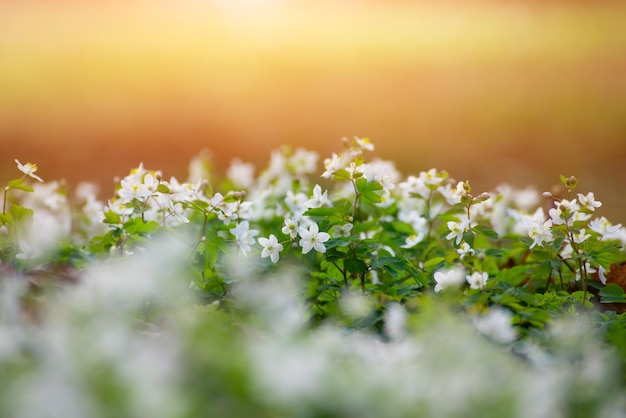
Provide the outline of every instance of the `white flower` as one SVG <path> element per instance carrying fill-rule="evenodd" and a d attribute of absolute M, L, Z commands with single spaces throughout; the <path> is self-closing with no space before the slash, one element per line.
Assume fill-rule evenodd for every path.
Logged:
<path fill-rule="evenodd" d="M 119 201 L 111 202 L 110 200 L 107 207 L 105 207 L 105 211 L 106 211 L 108 207 L 108 210 L 121 216 L 131 215 L 134 211 L 134 209 Z"/>
<path fill-rule="evenodd" d="M 169 208 L 171 215 L 172 215 L 181 223 L 185 224 L 190 222 L 188 218 L 184 215 L 185 209 L 183 206 L 180 202 L 176 203 L 170 202 Z"/>
<path fill-rule="evenodd" d="M 451 231 L 445 238 L 449 240 L 456 239 L 456 245 L 459 245 L 463 237 L 464 232 L 468 231 L 470 226 L 470 221 L 466 219 L 460 222 L 449 221 L 447 224 L 448 229 Z"/>
<path fill-rule="evenodd" d="M 586 262 L 584 266 L 584 269 L 587 275 L 594 273 L 597 271 L 595 268 L 590 265 L 590 263 Z M 581 271 L 579 270 L 576 271 L 575 280 L 578 281 L 581 279 Z"/>
<path fill-rule="evenodd" d="M 434 186 L 438 186 L 442 184 L 443 180 L 445 180 L 444 176 L 439 174 L 434 167 L 426 172 L 421 172 L 419 175 L 420 179 L 427 185 Z"/>
<path fill-rule="evenodd" d="M 592 211 L 602 206 L 602 203 L 599 201 L 595 201 L 595 197 L 593 192 L 590 192 L 586 195 L 580 194 L 580 192 L 577 196 L 579 201 L 582 206 Z"/>
<path fill-rule="evenodd" d="M 561 200 L 558 207 L 561 209 L 569 210 L 567 211 L 571 212 L 575 212 L 579 210 L 580 210 L 580 206 L 578 204 L 575 200 L 568 200 L 564 199 L 562 200 Z"/>
<path fill-rule="evenodd" d="M 298 222 L 291 218 L 285 218 L 284 221 L 284 225 L 281 231 L 285 234 L 290 236 L 291 239 L 295 238 L 298 234 Z"/>
<path fill-rule="evenodd" d="M 127 178 L 121 180 L 121 189 L 118 190 L 118 194 L 125 202 L 129 202 L 135 199 L 142 200 L 152 195 L 152 192 L 146 185 L 139 181 L 130 180 Z"/>
<path fill-rule="evenodd" d="M 337 154 L 333 153 L 331 158 L 324 159 L 325 172 L 320 176 L 327 179 L 331 177 L 335 172 L 342 169 L 344 165 L 340 158 Z"/>
<path fill-rule="evenodd" d="M 298 176 L 303 176 L 314 173 L 316 170 L 318 155 L 315 151 L 309 151 L 303 148 L 298 148 L 289 159 L 288 166 L 292 169 L 294 174 Z"/>
<path fill-rule="evenodd" d="M 517 334 L 511 323 L 512 315 L 510 312 L 500 308 L 493 308 L 486 315 L 474 318 L 473 324 L 477 331 L 497 342 L 504 343 L 508 343 L 512 342 L 517 338 Z"/>
<path fill-rule="evenodd" d="M 397 341 L 403 338 L 406 334 L 407 322 L 407 315 L 405 310 L 402 305 L 395 303 L 386 310 L 384 317 L 384 324 L 383 329 L 385 334 L 393 341 Z"/>
<path fill-rule="evenodd" d="M 488 281 L 488 272 L 475 272 L 470 275 L 466 275 L 466 279 L 471 289 L 483 289 Z"/>
<path fill-rule="evenodd" d="M 258 242 L 263 248 L 261 253 L 261 257 L 264 258 L 270 257 L 271 262 L 276 264 L 279 259 L 279 254 L 283 249 L 283 245 L 279 243 L 275 235 L 270 233 L 269 238 L 262 237 L 258 238 Z"/>
<path fill-rule="evenodd" d="M 306 203 L 309 200 L 307 195 L 301 192 L 294 194 L 292 190 L 288 190 L 284 199 L 285 203 L 291 212 L 292 213 L 297 216 L 301 215 L 305 212 L 307 208 Z"/>
<path fill-rule="evenodd" d="M 231 164 L 226 173 L 227 178 L 237 187 L 248 189 L 254 184 L 254 173 L 255 169 L 254 164 L 250 163 L 244 163 L 238 159 L 233 159 Z"/>
<path fill-rule="evenodd" d="M 223 203 L 217 212 L 218 219 L 224 222 L 225 226 L 231 223 L 229 222 L 235 218 L 236 218 L 237 212 L 239 208 L 240 204 L 239 202 L 229 202 L 227 203 Z"/>
<path fill-rule="evenodd" d="M 427 198 L 430 192 L 430 191 L 420 174 L 421 177 L 409 176 L 406 181 L 399 184 L 399 187 L 402 191 L 405 198 L 411 197 L 411 194 L 417 194 L 424 198 Z"/>
<path fill-rule="evenodd" d="M 465 275 L 464 270 L 460 267 L 454 267 L 445 271 L 438 271 L 434 273 L 434 278 L 437 284 L 434 289 L 436 293 L 440 291 L 450 287 L 456 287 L 460 285 L 465 279 Z"/>
<path fill-rule="evenodd" d="M 351 236 L 351 232 L 353 228 L 353 224 L 351 223 L 347 223 L 343 225 L 337 225 L 333 226 L 334 230 L 333 236 L 336 238 L 343 237 L 349 237 Z"/>
<path fill-rule="evenodd" d="M 301 238 L 299 244 L 302 248 L 302 253 L 305 254 L 309 252 L 313 249 L 321 253 L 325 253 L 326 249 L 323 243 L 330 239 L 330 234 L 323 232 L 319 232 L 318 224 L 314 223 L 307 229 L 300 227 L 298 231 Z"/>
<path fill-rule="evenodd" d="M 371 143 L 369 138 L 360 138 L 355 136 L 354 139 L 357 145 L 361 148 L 368 151 L 373 151 L 375 148 L 373 143 Z"/>
<path fill-rule="evenodd" d="M 363 175 L 363 171 L 364 169 L 363 164 L 359 165 L 358 166 L 355 162 L 351 162 L 349 166 L 346 169 L 350 176 L 350 179 L 355 179 Z"/>
<path fill-rule="evenodd" d="M 19 170 L 26 175 L 43 183 L 43 179 L 42 179 L 38 176 L 34 174 L 37 170 L 37 165 L 33 163 L 28 162 L 22 165 L 17 159 L 13 160 L 15 161 Z"/>
<path fill-rule="evenodd" d="M 230 231 L 236 238 L 237 245 L 241 250 L 245 257 L 247 256 L 247 252 L 251 250 L 251 245 L 255 243 L 254 238 L 260 231 L 249 229 L 249 221 L 241 221 L 235 228 L 231 228 Z"/>
<path fill-rule="evenodd" d="M 597 273 L 600 280 L 603 285 L 606 285 L 607 279 L 605 274 L 607 271 L 603 266 L 599 265 Z"/>
<path fill-rule="evenodd" d="M 573 236 L 574 242 L 577 243 L 581 243 L 587 240 L 591 235 L 589 234 L 585 234 L 585 230 L 583 227 L 578 233 L 574 233 Z"/>
<path fill-rule="evenodd" d="M 19 249 L 20 251 L 16 254 L 15 258 L 23 260 L 27 260 L 38 257 L 39 256 L 38 252 L 29 245 L 26 241 L 20 240 L 19 245 Z"/>
<path fill-rule="evenodd" d="M 464 259 L 466 256 L 475 254 L 475 252 L 467 242 L 462 242 L 458 249 L 456 251 L 460 256 L 461 259 Z"/>
<path fill-rule="evenodd" d="M 224 203 L 224 198 L 222 194 L 218 192 L 213 195 L 210 200 L 210 205 L 215 211 L 215 209 L 223 206 L 225 202 Z"/>
<path fill-rule="evenodd" d="M 313 197 L 310 199 L 304 202 L 304 206 L 308 208 L 319 208 L 323 206 L 330 206 L 332 205 L 330 201 L 327 196 L 328 192 L 326 191 L 322 192 L 321 186 L 315 184 L 313 191 Z"/>
<path fill-rule="evenodd" d="M 420 232 L 421 233 L 414 233 L 410 235 L 406 238 L 405 243 L 402 247 L 403 248 L 411 248 L 417 245 L 417 244 L 423 240 L 424 236 L 424 234 Z"/>
<path fill-rule="evenodd" d="M 543 222 L 535 222 L 530 228 L 528 235 L 534 241 L 529 248 L 531 249 L 537 245 L 542 247 L 544 242 L 550 242 L 554 240 L 554 238 L 551 232 L 552 222 L 550 220 Z"/>
<path fill-rule="evenodd" d="M 589 228 L 593 231 L 601 235 L 601 239 L 618 239 L 620 229 L 622 226 L 621 224 L 613 225 L 605 218 L 607 217 L 601 216 L 603 217 L 594 219 L 589 222 Z"/>

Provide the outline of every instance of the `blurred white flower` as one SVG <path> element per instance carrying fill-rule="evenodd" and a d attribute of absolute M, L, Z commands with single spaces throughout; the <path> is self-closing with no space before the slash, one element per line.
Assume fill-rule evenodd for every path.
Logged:
<path fill-rule="evenodd" d="M 473 320 L 474 327 L 482 334 L 497 342 L 504 343 L 509 343 L 513 341 L 517 338 L 517 333 L 511 323 L 512 315 L 509 311 L 499 308 L 492 308 L 488 313 L 482 316 L 475 317 Z"/>
<path fill-rule="evenodd" d="M 255 243 L 254 237 L 258 235 L 259 231 L 252 229 L 250 229 L 248 220 L 240 222 L 236 227 L 230 229 L 230 232 L 235 236 L 237 245 L 242 252 L 244 256 L 247 256 L 247 252 L 251 250 L 251 245 Z"/>
<path fill-rule="evenodd" d="M 466 275 L 466 279 L 468 283 L 472 289 L 483 289 L 488 281 L 488 272 L 474 272 L 470 275 Z"/>
<path fill-rule="evenodd" d="M 463 267 L 454 267 L 444 271 L 438 271 L 434 273 L 434 278 L 436 282 L 435 292 L 439 292 L 447 288 L 456 287 L 460 286 L 465 280 L 465 273 Z"/>
<path fill-rule="evenodd" d="M 471 248 L 471 246 L 466 242 L 462 242 L 459 247 L 456 251 L 460 256 L 461 260 L 463 260 L 466 256 L 470 256 L 475 254 L 475 250 Z"/>
<path fill-rule="evenodd" d="M 38 169 L 36 164 L 28 162 L 24 164 L 21 164 L 17 159 L 13 160 L 15 161 L 19 170 L 26 175 L 43 183 L 43 179 L 42 179 L 38 176 L 34 174 L 37 170 Z"/>
<path fill-rule="evenodd" d="M 407 319 L 407 315 L 405 310 L 402 305 L 395 303 L 390 305 L 385 312 L 383 329 L 386 336 L 390 338 L 393 341 L 398 341 L 406 335 Z"/>
<path fill-rule="evenodd" d="M 322 192 L 321 186 L 315 184 L 313 191 L 313 197 L 302 204 L 307 208 L 319 208 L 325 206 L 333 206 L 328 198 L 328 191 Z"/>

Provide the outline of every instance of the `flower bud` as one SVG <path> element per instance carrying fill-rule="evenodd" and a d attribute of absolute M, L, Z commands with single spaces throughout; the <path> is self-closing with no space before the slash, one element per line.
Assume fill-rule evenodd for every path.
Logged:
<path fill-rule="evenodd" d="M 491 197 L 489 193 L 485 192 L 484 192 L 475 198 L 476 203 L 477 202 L 482 202 L 487 200 Z"/>
<path fill-rule="evenodd" d="M 543 192 L 542 195 L 545 199 L 551 199 L 553 198 L 553 194 L 550 192 Z"/>

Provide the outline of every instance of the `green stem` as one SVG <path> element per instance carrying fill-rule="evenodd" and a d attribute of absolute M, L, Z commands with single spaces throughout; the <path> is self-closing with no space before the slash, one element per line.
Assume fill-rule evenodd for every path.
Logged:
<path fill-rule="evenodd" d="M 2 215 L 3 214 L 4 216 L 6 212 L 7 196 L 9 188 L 7 185 L 6 187 L 4 187 L 3 205 Z"/>

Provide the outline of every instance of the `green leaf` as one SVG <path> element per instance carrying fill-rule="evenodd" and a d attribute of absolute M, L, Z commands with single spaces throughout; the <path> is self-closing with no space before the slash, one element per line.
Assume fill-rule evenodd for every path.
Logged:
<path fill-rule="evenodd" d="M 214 268 L 217 262 L 219 254 L 219 248 L 218 244 L 211 242 L 206 242 L 204 250 L 205 270 Z"/>
<path fill-rule="evenodd" d="M 105 211 L 104 214 L 104 218 L 103 222 L 107 224 L 110 224 L 117 225 L 121 223 L 121 219 L 120 215 L 112 211 Z"/>
<path fill-rule="evenodd" d="M 0 223 L 3 224 L 10 224 L 12 221 L 12 216 L 9 214 L 4 214 L 4 215 L 0 213 Z"/>
<path fill-rule="evenodd" d="M 163 193 L 164 194 L 168 194 L 170 193 L 170 189 L 169 188 L 166 184 L 163 183 L 159 183 L 157 187 L 157 192 Z"/>
<path fill-rule="evenodd" d="M 135 218 L 128 221 L 124 224 L 124 229 L 130 234 L 149 234 L 153 233 L 157 231 L 159 227 L 158 223 L 153 221 L 145 222 L 140 218 Z"/>
<path fill-rule="evenodd" d="M 532 266 L 524 265 L 520 265 L 508 269 L 504 269 L 499 271 L 495 276 L 498 280 L 506 282 L 514 286 L 517 286 L 523 282 L 528 276 L 529 270 L 532 269 Z"/>
<path fill-rule="evenodd" d="M 348 180 L 352 177 L 351 176 L 346 169 L 342 169 L 335 171 L 333 174 L 333 178 L 336 180 Z"/>
<path fill-rule="evenodd" d="M 10 207 L 10 212 L 15 222 L 19 222 L 23 219 L 27 218 L 32 217 L 33 213 L 34 213 L 33 210 L 21 206 L 16 204 L 12 204 Z"/>
<path fill-rule="evenodd" d="M 359 193 L 364 194 L 372 192 L 376 192 L 382 190 L 383 188 L 381 184 L 375 181 L 370 182 L 364 178 L 360 178 L 356 180 L 356 186 Z"/>
<path fill-rule="evenodd" d="M 374 192 L 369 192 L 361 194 L 361 198 L 368 201 L 372 203 L 379 203 L 383 202 L 381 197 L 378 193 Z"/>
<path fill-rule="evenodd" d="M 626 296 L 623 288 L 618 285 L 614 283 L 611 283 L 603 288 L 599 293 L 601 297 L 601 303 L 626 303 Z"/>
<path fill-rule="evenodd" d="M 318 208 L 312 208 L 307 210 L 304 214 L 305 216 L 309 216 L 326 217 L 338 214 L 340 211 L 341 213 L 341 208 L 331 207 L 322 207 Z"/>
<path fill-rule="evenodd" d="M 7 187 L 10 189 L 15 189 L 22 190 L 28 192 L 33 192 L 33 188 L 25 184 L 24 180 L 20 178 L 21 179 L 17 179 L 9 181 Z"/>
<path fill-rule="evenodd" d="M 445 261 L 445 257 L 434 257 L 424 262 L 424 269 L 429 269 L 432 267 L 434 267 L 441 263 Z"/>
<path fill-rule="evenodd" d="M 498 239 L 498 234 L 492 229 L 486 226 L 482 225 L 477 225 L 472 228 L 472 229 L 480 234 L 485 236 L 491 239 Z"/>
<path fill-rule="evenodd" d="M 348 272 L 360 274 L 365 273 L 368 271 L 368 267 L 367 267 L 366 263 L 359 259 L 355 258 L 350 258 L 345 260 L 345 267 Z"/>

